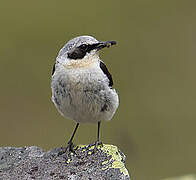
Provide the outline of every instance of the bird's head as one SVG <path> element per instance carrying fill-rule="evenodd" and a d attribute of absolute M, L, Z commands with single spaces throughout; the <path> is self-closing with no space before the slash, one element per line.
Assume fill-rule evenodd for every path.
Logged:
<path fill-rule="evenodd" d="M 90 59 L 94 57 L 98 57 L 98 51 L 106 47 L 109 47 L 116 44 L 116 41 L 99 41 L 94 38 L 95 37 L 89 36 L 79 36 L 67 42 L 63 48 L 60 51 L 57 58 L 60 59 L 73 60 L 77 60 Z"/>

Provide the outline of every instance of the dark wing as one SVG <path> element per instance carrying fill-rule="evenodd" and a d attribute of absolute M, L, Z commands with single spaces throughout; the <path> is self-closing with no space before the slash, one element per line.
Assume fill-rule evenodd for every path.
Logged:
<path fill-rule="evenodd" d="M 52 76 L 54 74 L 55 70 L 55 66 L 56 62 L 53 66 L 52 72 Z"/>
<path fill-rule="evenodd" d="M 100 62 L 100 67 L 105 75 L 106 75 L 109 80 L 109 85 L 112 89 L 113 83 L 113 81 L 112 76 L 109 72 L 105 64 L 101 61 Z"/>

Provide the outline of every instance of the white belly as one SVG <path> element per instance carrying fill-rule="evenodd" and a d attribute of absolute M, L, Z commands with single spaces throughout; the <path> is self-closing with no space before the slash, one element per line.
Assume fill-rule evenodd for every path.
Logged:
<path fill-rule="evenodd" d="M 92 68 L 90 69 L 79 69 L 73 70 L 75 69 L 65 70 L 64 68 L 60 67 L 58 71 L 57 70 L 52 79 L 52 99 L 58 110 L 63 116 L 74 120 L 77 122 L 84 122 L 95 123 L 102 120 L 110 120 L 113 116 L 117 108 L 119 103 L 118 96 L 115 90 L 109 87 L 107 78 L 100 69 L 96 70 Z"/>

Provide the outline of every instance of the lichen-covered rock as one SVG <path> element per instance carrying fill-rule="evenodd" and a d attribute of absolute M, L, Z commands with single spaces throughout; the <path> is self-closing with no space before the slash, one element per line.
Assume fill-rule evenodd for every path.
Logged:
<path fill-rule="evenodd" d="M 130 178 L 127 170 L 124 165 L 125 161 L 125 157 L 123 153 L 119 151 L 117 147 L 112 145 L 103 145 L 103 147 L 99 147 L 95 152 L 93 144 L 92 146 L 79 145 L 75 150 L 75 153 L 69 152 L 69 151 L 61 155 L 58 154 L 65 149 L 63 148 L 56 148 L 51 150 L 45 153 L 41 148 L 33 146 L 31 147 L 20 147 L 22 148 L 8 147 L 0 148 L 0 180 L 22 180 L 20 179 L 30 180 L 34 179 L 39 180 L 62 179 L 75 180 L 83 179 L 100 180 L 129 180 Z"/>

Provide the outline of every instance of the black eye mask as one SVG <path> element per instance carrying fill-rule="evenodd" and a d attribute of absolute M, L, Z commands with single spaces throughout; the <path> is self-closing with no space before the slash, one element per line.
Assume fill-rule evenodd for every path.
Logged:
<path fill-rule="evenodd" d="M 77 60 L 75 59 L 81 59 L 86 55 L 86 51 L 83 51 L 77 47 L 78 48 L 76 48 L 71 52 L 68 53 L 68 58 L 73 59 Z"/>
<path fill-rule="evenodd" d="M 104 42 L 100 42 L 93 44 L 83 44 L 78 47 L 77 47 L 73 50 L 70 52 L 68 52 L 68 58 L 73 59 L 81 59 L 87 54 L 85 53 L 89 53 L 91 50 L 95 49 L 99 50 L 105 48 L 105 47 L 109 47 L 116 44 L 116 41 L 102 41 Z"/>
<path fill-rule="evenodd" d="M 82 59 L 86 54 L 86 53 L 91 51 L 92 50 L 91 45 L 84 44 L 80 45 L 79 47 L 77 47 L 72 51 L 68 53 L 68 58 L 72 59 L 76 59 L 74 60 L 78 59 Z"/>

